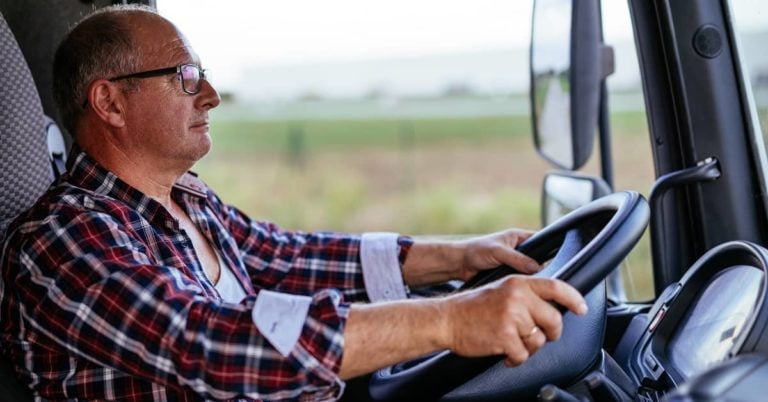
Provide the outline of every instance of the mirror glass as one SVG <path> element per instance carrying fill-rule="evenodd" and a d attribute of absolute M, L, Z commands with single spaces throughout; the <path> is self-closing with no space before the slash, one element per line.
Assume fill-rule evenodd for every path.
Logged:
<path fill-rule="evenodd" d="M 548 174 L 544 183 L 542 217 L 542 221 L 545 226 L 550 224 L 571 211 L 584 205 L 592 201 L 595 191 L 595 185 L 593 181 L 586 178 L 553 174 Z"/>
<path fill-rule="evenodd" d="M 570 169 L 574 167 L 574 155 L 571 132 L 571 106 L 570 74 L 572 0 L 537 0 L 534 5 L 531 53 L 532 95 L 536 142 L 541 153 L 552 162 L 564 168 Z"/>

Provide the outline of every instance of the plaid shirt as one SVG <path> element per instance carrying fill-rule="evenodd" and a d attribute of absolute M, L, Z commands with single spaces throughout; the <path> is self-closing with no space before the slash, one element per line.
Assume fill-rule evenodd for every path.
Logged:
<path fill-rule="evenodd" d="M 96 164 L 86 153 L 78 153 L 71 168 L 34 206 L 11 225 L 3 252 L 0 315 L 1 340 L 22 378 L 42 400 L 73 400 L 182 401 L 208 399 L 258 400 L 309 400 L 337 398 L 344 385 L 337 376 L 343 352 L 343 331 L 348 313 L 348 302 L 367 301 L 360 265 L 360 236 L 325 233 L 286 232 L 269 223 L 252 221 L 238 210 L 221 202 L 215 194 L 189 173 L 174 186 L 171 197 L 182 207 L 234 272 L 248 295 L 240 304 L 225 303 L 205 275 L 188 238 L 175 219 L 162 206 Z M 251 315 L 260 289 L 312 296 L 312 301 L 299 338 L 287 358 L 282 355 L 259 333 Z"/>

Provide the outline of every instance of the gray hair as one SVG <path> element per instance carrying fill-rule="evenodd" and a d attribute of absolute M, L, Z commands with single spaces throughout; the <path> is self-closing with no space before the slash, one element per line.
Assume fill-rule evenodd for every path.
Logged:
<path fill-rule="evenodd" d="M 84 111 L 83 105 L 87 103 L 87 89 L 94 80 L 135 72 L 141 67 L 142 56 L 135 45 L 130 22 L 130 17 L 139 13 L 149 13 L 157 15 L 157 11 L 150 7 L 141 5 L 119 5 L 98 9 L 81 20 L 68 34 L 60 44 L 54 56 L 53 71 L 53 95 L 60 113 L 63 125 L 73 137 L 76 137 L 76 127 Z M 127 85 L 137 85 L 128 80 Z"/>

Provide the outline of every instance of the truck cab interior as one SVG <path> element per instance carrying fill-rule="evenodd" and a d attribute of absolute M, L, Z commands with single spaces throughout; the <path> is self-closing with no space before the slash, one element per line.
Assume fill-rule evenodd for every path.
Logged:
<path fill-rule="evenodd" d="M 534 0 L 529 70 L 512 73 L 530 75 L 531 133 L 533 147 L 555 170 L 542 177 L 541 202 L 543 229 L 519 247 L 547 266 L 539 275 L 562 278 L 585 294 L 591 311 L 585 317 L 565 314 L 563 337 L 548 344 L 523 365 L 508 369 L 500 357 L 465 358 L 446 351 L 396 365 L 351 382 L 344 400 L 399 401 L 405 400 L 436 401 L 677 401 L 764 400 L 760 386 L 768 380 L 768 193 L 768 164 L 757 104 L 747 71 L 730 0 L 627 0 L 640 73 L 655 180 L 646 198 L 639 193 L 648 189 L 614 190 L 613 162 L 623 155 L 612 154 L 606 79 L 617 69 L 613 49 L 604 40 L 600 0 Z M 75 0 L 25 1 L 0 0 L 0 229 L 32 203 L 61 171 L 71 139 L 59 129 L 50 87 L 52 54 L 69 27 L 93 8 L 132 1 Z M 628 302 L 622 295 L 620 264 L 646 233 L 649 237 L 654 299 L 645 302 Z M 35 400 L 34 390 L 20 380 L 13 364 L 4 356 L 0 365 L 0 400 Z M 513 272 L 501 266 L 462 285 L 458 291 L 480 285 Z M 599 175 L 579 171 L 590 158 L 598 158 Z M 13 283 L 0 283 L 0 293 L 13 288 Z M 164 0 L 135 2 L 155 6 Z M 552 21 L 566 21 L 553 29 Z"/>

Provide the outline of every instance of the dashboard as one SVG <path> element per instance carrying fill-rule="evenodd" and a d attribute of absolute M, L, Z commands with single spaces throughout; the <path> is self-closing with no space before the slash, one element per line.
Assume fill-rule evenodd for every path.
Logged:
<path fill-rule="evenodd" d="M 718 363 L 734 354 L 738 339 L 755 307 L 755 301 L 758 299 L 763 272 L 754 267 L 742 265 L 727 268 L 719 273 L 705 286 L 704 290 L 690 308 L 689 313 L 668 343 L 668 354 L 672 365 L 681 376 L 688 378 L 713 364 Z"/>
<path fill-rule="evenodd" d="M 745 242 L 730 242 L 714 248 L 700 258 L 677 284 L 672 285 L 665 290 L 647 315 L 636 317 L 618 348 L 629 349 L 626 360 L 618 362 L 639 388 L 640 400 L 657 400 L 668 391 L 675 388 L 714 365 L 741 354 L 763 350 L 763 344 L 768 342 L 768 335 L 765 331 L 768 311 L 765 294 L 768 268 L 768 251 L 759 246 Z M 617 350 L 617 357 L 623 354 Z"/>

